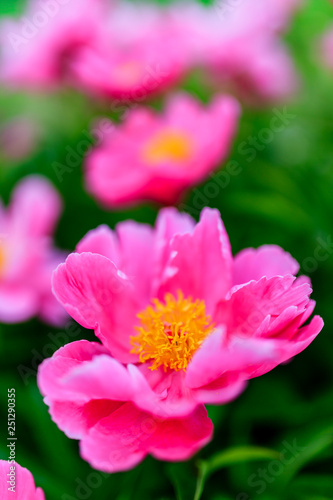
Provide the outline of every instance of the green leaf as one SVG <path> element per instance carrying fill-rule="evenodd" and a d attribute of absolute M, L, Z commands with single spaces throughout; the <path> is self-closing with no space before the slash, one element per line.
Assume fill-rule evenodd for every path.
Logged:
<path fill-rule="evenodd" d="M 173 484 L 176 495 L 176 500 L 192 500 L 196 486 L 196 471 L 193 465 L 193 462 L 184 462 L 186 463 L 174 464 L 168 464 L 166 468 L 166 472 L 172 484 Z"/>
<path fill-rule="evenodd" d="M 225 450 L 213 456 L 212 458 L 206 461 L 200 461 L 198 464 L 199 471 L 197 485 L 194 500 L 200 500 L 206 480 L 211 474 L 218 470 L 232 465 L 251 461 L 279 459 L 280 455 L 277 451 L 266 448 L 256 447 L 236 447 Z"/>
<path fill-rule="evenodd" d="M 300 470 L 315 458 L 331 447 L 333 444 L 333 426 L 331 426 L 318 433 L 316 433 L 311 439 L 301 452 L 295 457 L 295 461 L 286 468 L 285 469 L 279 478 L 279 485 L 281 489 L 286 487 L 297 473 Z"/>

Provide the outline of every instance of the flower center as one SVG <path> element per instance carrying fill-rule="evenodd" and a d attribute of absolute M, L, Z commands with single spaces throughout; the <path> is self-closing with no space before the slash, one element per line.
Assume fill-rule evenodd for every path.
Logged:
<path fill-rule="evenodd" d="M 115 66 L 112 71 L 112 80 L 116 82 L 118 85 L 126 87 L 131 87 L 138 84 L 142 78 L 143 74 L 141 65 L 134 61 L 124 61 Z"/>
<path fill-rule="evenodd" d="M 156 135 L 149 141 L 144 150 L 143 155 L 145 161 L 152 166 L 167 162 L 174 162 L 179 163 L 184 162 L 190 159 L 192 151 L 192 144 L 190 138 L 184 133 L 177 131 L 169 131 L 171 130 L 161 132 Z"/>
<path fill-rule="evenodd" d="M 149 305 L 146 309 L 138 314 L 140 325 L 136 327 L 139 335 L 131 337 L 131 343 L 134 347 L 131 352 L 139 355 L 141 362 L 152 361 L 150 369 L 154 370 L 163 365 L 165 370 L 169 368 L 177 371 L 186 369 L 194 354 L 214 328 L 211 317 L 206 314 L 204 301 L 198 300 L 193 301 L 191 297 L 185 299 L 180 290 L 175 298 L 172 294 L 166 294 L 163 303 L 156 299 L 152 301 L 154 305 Z"/>

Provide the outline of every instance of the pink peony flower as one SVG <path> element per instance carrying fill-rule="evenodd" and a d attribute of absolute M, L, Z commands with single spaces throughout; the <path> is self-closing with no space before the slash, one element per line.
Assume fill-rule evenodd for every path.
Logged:
<path fill-rule="evenodd" d="M 130 110 L 121 125 L 110 127 L 110 132 L 86 159 L 86 188 L 101 202 L 108 207 L 116 207 L 145 200 L 152 200 L 166 204 L 173 204 L 178 200 L 185 189 L 201 181 L 227 157 L 236 129 L 240 110 L 238 103 L 231 97 L 219 96 L 206 108 L 193 98 L 183 93 L 169 98 L 163 115 L 158 115 L 147 108 L 138 108 Z"/>
<path fill-rule="evenodd" d="M 114 232 L 104 225 L 89 232 L 77 246 L 77 250 L 54 272 L 53 285 L 55 295 L 72 317 L 86 328 L 93 329 L 102 343 L 83 341 L 73 342 L 60 349 L 39 367 L 38 383 L 53 420 L 69 437 L 81 440 L 81 454 L 93 467 L 109 472 L 130 469 L 149 453 L 160 459 L 175 461 L 188 458 L 211 438 L 212 425 L 202 404 L 224 404 L 238 396 L 244 389 L 248 379 L 262 375 L 305 349 L 322 329 L 323 321 L 316 315 L 309 324 L 303 325 L 314 309 L 314 302 L 309 299 L 311 288 L 306 277 L 295 278 L 299 265 L 290 255 L 276 245 L 244 250 L 233 259 L 227 234 L 217 210 L 204 209 L 199 223 L 195 224 L 192 218 L 173 209 L 163 209 L 159 215 L 155 229 L 131 221 L 120 223 Z"/>
<path fill-rule="evenodd" d="M 0 69 L 1 81 L 11 87 L 39 89 L 51 89 L 68 78 L 68 65 L 74 53 L 78 50 L 93 42 L 99 36 L 103 28 L 107 3 L 105 0 L 72 0 L 65 2 L 58 0 L 51 2 L 44 2 L 37 0 L 30 0 L 29 6 L 23 17 L 17 20 L 4 20 L 1 27 L 2 57 Z"/>
<path fill-rule="evenodd" d="M 71 64 L 71 70 L 75 79 L 75 84 L 87 92 L 103 97 L 138 102 L 142 101 L 145 97 L 165 89 L 178 81 L 189 70 L 190 54 L 190 47 L 181 27 L 169 22 L 167 10 L 152 4 L 146 3 L 135 4 L 123 1 L 113 7 L 103 36 L 99 37 L 96 41 L 77 53 Z"/>
<path fill-rule="evenodd" d="M 45 500 L 44 494 L 41 488 L 36 488 L 33 477 L 30 471 L 22 467 L 15 462 L 9 462 L 4 460 L 0 460 L 0 496 L 1 500 Z"/>
<path fill-rule="evenodd" d="M 29 176 L 22 180 L 14 190 L 10 205 L 6 210 L 0 203 L 0 321 L 4 323 L 13 323 L 25 321 L 36 315 L 50 324 L 59 325 L 63 323 L 66 318 L 65 311 L 57 302 L 52 294 L 51 285 L 51 276 L 53 269 L 64 259 L 64 253 L 53 249 L 51 237 L 61 210 L 61 201 L 58 194 L 50 183 L 44 178 L 37 176 Z"/>
<path fill-rule="evenodd" d="M 2 23 L 1 36 L 3 54 L 0 72 L 1 80 L 11 87 L 30 87 L 34 89 L 51 89 L 64 81 L 91 94 L 120 101 L 139 102 L 150 95 L 165 89 L 176 83 L 191 70 L 201 66 L 205 72 L 211 74 L 217 84 L 231 84 L 247 96 L 274 99 L 284 97 L 295 89 L 296 79 L 294 68 L 286 49 L 280 41 L 280 32 L 286 27 L 293 11 L 302 0 L 259 0 L 253 4 L 250 0 L 241 0 L 230 3 L 218 2 L 208 7 L 187 3 L 164 7 L 142 2 L 136 5 L 125 1 L 113 5 L 105 0 L 72 0 L 68 2 L 30 0 L 29 8 L 23 17 L 17 21 L 9 20 Z"/>
<path fill-rule="evenodd" d="M 217 2 L 209 7 L 186 3 L 181 6 L 176 5 L 169 10 L 177 27 L 183 26 L 187 39 L 192 41 L 192 57 L 194 66 L 202 66 L 210 74 L 217 85 L 223 84 L 235 88 L 244 97 L 248 99 L 258 98 L 268 100 L 284 98 L 295 90 L 297 81 L 293 64 L 286 49 L 280 40 L 279 33 L 286 27 L 293 12 L 300 3 L 300 0 L 274 0 L 270 2 L 259 0 L 255 2 L 248 0 L 241 0 L 234 2 Z"/>

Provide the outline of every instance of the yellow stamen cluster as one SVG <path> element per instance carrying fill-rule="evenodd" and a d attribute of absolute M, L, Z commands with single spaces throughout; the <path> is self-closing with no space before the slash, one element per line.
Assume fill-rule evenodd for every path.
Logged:
<path fill-rule="evenodd" d="M 144 160 L 150 165 L 154 166 L 166 162 L 174 162 L 179 163 L 184 162 L 190 158 L 193 149 L 191 140 L 187 135 L 182 132 L 169 130 L 161 132 L 151 139 L 151 140 L 146 146 L 143 152 Z"/>
<path fill-rule="evenodd" d="M 185 299 L 182 292 L 178 292 L 176 297 L 167 293 L 162 304 L 157 298 L 152 301 L 154 305 L 149 305 L 144 311 L 138 314 L 140 326 L 136 327 L 139 335 L 131 337 L 131 343 L 134 347 L 132 353 L 138 354 L 141 362 L 152 361 L 150 369 L 154 370 L 161 366 L 166 370 L 169 368 L 177 371 L 186 369 L 195 352 L 212 330 L 214 326 L 210 316 L 206 314 L 204 301 L 198 300 L 193 301 L 191 297 Z"/>

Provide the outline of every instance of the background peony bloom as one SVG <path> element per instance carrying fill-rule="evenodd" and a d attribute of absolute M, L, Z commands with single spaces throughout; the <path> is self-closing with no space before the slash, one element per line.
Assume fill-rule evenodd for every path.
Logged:
<path fill-rule="evenodd" d="M 64 259 L 64 254 L 54 249 L 51 238 L 61 211 L 61 201 L 59 195 L 47 180 L 38 176 L 30 176 L 23 179 L 14 190 L 10 204 L 7 209 L 0 204 L 0 321 L 4 323 L 14 323 L 24 321 L 36 315 L 50 324 L 59 325 L 63 323 L 66 317 L 64 310 L 53 297 L 51 289 L 51 271 Z"/>
<path fill-rule="evenodd" d="M 148 453 L 165 460 L 184 460 L 211 439 L 212 426 L 203 407 L 204 403 L 222 404 L 230 401 L 243 391 L 248 379 L 261 375 L 305 349 L 322 329 L 323 321 L 316 315 L 309 324 L 304 325 L 314 309 L 314 302 L 309 299 L 311 288 L 306 277 L 295 278 L 299 265 L 290 255 L 276 245 L 244 250 L 233 259 L 227 234 L 217 210 L 204 209 L 198 224 L 190 217 L 173 209 L 161 210 L 155 229 L 131 221 L 118 224 L 115 233 L 104 225 L 92 231 L 79 243 L 77 250 L 55 272 L 53 280 L 54 293 L 72 317 L 86 328 L 93 329 L 102 343 L 83 341 L 70 343 L 43 362 L 39 370 L 38 383 L 53 420 L 69 437 L 81 440 L 81 455 L 95 468 L 111 472 L 131 468 Z"/>
<path fill-rule="evenodd" d="M 104 36 L 99 36 L 95 43 L 87 46 L 85 50 L 78 51 L 70 66 L 75 79 L 75 83 L 89 93 L 114 99 L 141 102 L 143 98 L 162 90 L 179 81 L 189 69 L 190 57 L 190 45 L 183 33 L 182 27 L 169 22 L 167 10 L 154 4 L 144 3 L 135 4 L 123 1 L 115 5 L 110 14 Z"/>
<path fill-rule="evenodd" d="M 217 2 L 208 8 L 198 4 L 184 3 L 182 7 L 176 6 L 172 7 L 170 12 L 176 26 L 183 26 L 187 39 L 192 41 L 193 66 L 201 66 L 213 76 L 216 84 L 230 86 L 245 97 L 252 99 L 254 95 L 260 99 L 271 100 L 284 98 L 295 90 L 297 81 L 293 64 L 286 49 L 280 40 L 279 34 L 288 24 L 292 14 L 300 3 L 300 0 L 275 0 L 268 2 L 264 0 L 253 2 L 249 0 L 241 0 L 237 2 Z"/>
<path fill-rule="evenodd" d="M 71 0 L 67 2 L 43 2 L 36 0 L 31 0 L 23 17 L 17 20 L 7 20 L 3 22 L 1 27 L 2 57 L 0 69 L 0 75 L 2 82 L 12 87 L 19 87 L 37 89 L 49 89 L 56 86 L 68 77 L 68 65 L 71 58 L 76 51 L 91 43 L 102 32 L 105 19 L 105 9 L 108 3 L 104 0 Z"/>
<path fill-rule="evenodd" d="M 210 74 L 217 85 L 230 84 L 247 97 L 258 97 L 271 100 L 284 97 L 295 89 L 296 79 L 294 68 L 286 49 L 280 40 L 280 32 L 286 27 L 293 12 L 301 0 L 259 0 L 254 4 L 249 0 L 240 0 L 236 2 L 218 2 L 208 7 L 189 2 L 168 7 L 164 7 L 142 2 L 135 4 L 124 1 L 114 4 L 105 0 L 74 0 L 64 3 L 31 0 L 27 12 L 20 20 L 8 20 L 2 24 L 0 37 L 3 45 L 3 52 L 0 74 L 1 80 L 10 86 L 38 89 L 50 89 L 64 82 L 70 82 L 73 86 L 93 95 L 124 101 L 140 102 L 145 98 L 176 83 L 193 69 L 200 67 Z"/>
<path fill-rule="evenodd" d="M 45 500 L 45 496 L 41 488 L 36 488 L 33 477 L 30 471 L 16 463 L 9 463 L 8 461 L 0 460 L 0 496 L 1 500 Z M 9 474 L 15 471 L 15 487 L 14 491 L 9 491 L 10 486 L 10 478 Z"/>
<path fill-rule="evenodd" d="M 161 116 L 146 108 L 130 109 L 122 125 L 114 126 L 99 146 L 93 150 L 86 160 L 86 186 L 88 191 L 107 207 L 115 207 L 146 200 L 152 200 L 166 204 L 172 204 L 178 200 L 185 189 L 201 181 L 226 158 L 237 127 L 240 110 L 238 103 L 233 98 L 225 96 L 216 97 L 207 108 L 188 95 L 179 94 L 169 99 L 164 112 Z"/>

